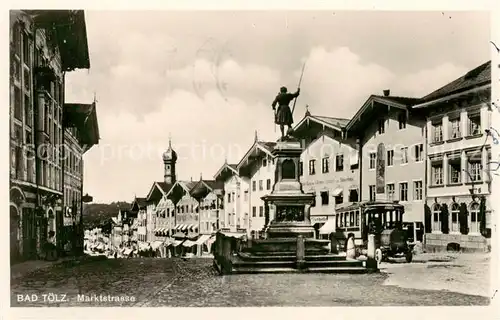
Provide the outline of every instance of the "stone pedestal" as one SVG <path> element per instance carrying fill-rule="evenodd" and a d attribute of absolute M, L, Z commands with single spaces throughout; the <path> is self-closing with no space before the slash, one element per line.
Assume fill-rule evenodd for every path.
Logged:
<path fill-rule="evenodd" d="M 269 238 L 292 238 L 301 235 L 305 238 L 314 238 L 314 229 L 311 224 L 310 219 L 310 208 L 315 199 L 315 194 L 307 194 L 303 192 L 302 185 L 299 180 L 299 164 L 302 147 L 298 140 L 290 140 L 278 142 L 273 152 L 276 157 L 275 183 L 272 190 L 271 194 L 262 197 L 265 203 L 266 207 L 272 206 L 275 208 L 266 225 L 266 231 Z"/>

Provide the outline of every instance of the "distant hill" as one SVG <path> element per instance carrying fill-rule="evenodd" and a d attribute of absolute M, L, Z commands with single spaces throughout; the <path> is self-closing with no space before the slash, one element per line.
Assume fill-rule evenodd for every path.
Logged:
<path fill-rule="evenodd" d="M 119 210 L 129 210 L 131 206 L 131 203 L 124 202 L 118 201 L 120 202 L 113 202 L 109 204 L 99 203 L 92 203 L 88 204 L 84 203 L 83 210 L 83 224 L 85 229 L 97 227 L 102 227 L 104 232 L 111 229 L 111 218 L 117 216 Z"/>

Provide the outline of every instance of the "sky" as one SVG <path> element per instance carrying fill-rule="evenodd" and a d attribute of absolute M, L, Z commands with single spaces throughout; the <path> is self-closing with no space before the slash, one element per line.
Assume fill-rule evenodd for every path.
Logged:
<path fill-rule="evenodd" d="M 256 131 L 260 140 L 274 141 L 280 134 L 274 125 L 271 104 L 281 85 L 296 90 L 304 62 L 305 69 L 294 115 L 295 124 L 303 117 L 306 104 L 313 115 L 350 118 L 371 94 L 380 94 L 388 88 L 394 96 L 422 97 L 490 59 L 490 21 L 488 12 L 422 12 L 246 11 L 197 12 L 180 11 L 86 11 L 87 32 L 91 63 L 91 69 L 66 73 L 66 102 L 91 103 L 96 95 L 100 142 L 84 155 L 84 192 L 93 196 L 95 202 L 127 201 L 147 195 L 154 181 L 163 181 L 162 153 L 168 148 L 169 136 L 178 155 L 177 178 L 183 180 L 211 179 L 224 162 L 237 163 L 253 143 Z"/>

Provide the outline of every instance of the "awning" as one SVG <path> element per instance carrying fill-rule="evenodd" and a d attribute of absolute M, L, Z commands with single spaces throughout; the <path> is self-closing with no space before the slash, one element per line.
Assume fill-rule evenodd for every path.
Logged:
<path fill-rule="evenodd" d="M 178 232 L 174 234 L 173 237 L 176 238 L 185 238 L 186 236 L 186 235 L 180 232 Z"/>
<path fill-rule="evenodd" d="M 138 244 L 140 250 L 145 250 L 149 249 L 150 244 L 148 243 L 144 243 L 142 242 Z"/>
<path fill-rule="evenodd" d="M 183 241 L 181 240 L 175 240 L 172 242 L 172 246 L 176 247 L 180 245 Z"/>
<path fill-rule="evenodd" d="M 237 238 L 238 239 L 243 237 L 246 236 L 246 233 L 227 232 L 221 232 L 224 236 L 229 237 Z"/>
<path fill-rule="evenodd" d="M 187 229 L 188 225 L 186 224 L 182 226 L 181 230 L 184 231 Z"/>
<path fill-rule="evenodd" d="M 211 236 L 209 235 L 201 235 L 199 239 L 197 239 L 196 244 L 199 245 L 203 244 L 209 240 Z"/>
<path fill-rule="evenodd" d="M 186 238 L 193 239 L 198 237 L 198 234 L 194 232 L 187 232 L 189 233 L 185 236 L 188 237 Z"/>
<path fill-rule="evenodd" d="M 151 245 L 152 249 L 155 250 L 159 248 L 163 243 L 162 241 L 154 241 Z"/>
<path fill-rule="evenodd" d="M 188 240 L 184 241 L 182 245 L 185 247 L 191 247 L 196 244 L 196 242 Z"/>
<path fill-rule="evenodd" d="M 189 224 L 187 229 L 191 231 L 192 231 L 195 226 L 194 224 Z"/>
<path fill-rule="evenodd" d="M 178 230 L 180 226 L 180 224 L 177 224 L 174 228 L 174 230 Z"/>
<path fill-rule="evenodd" d="M 335 232 L 336 227 L 336 223 L 334 219 L 330 219 L 319 229 L 319 233 L 322 234 L 329 234 Z"/>
<path fill-rule="evenodd" d="M 332 195 L 335 197 L 339 196 L 343 193 L 343 189 L 341 188 L 337 188 L 333 191 Z"/>

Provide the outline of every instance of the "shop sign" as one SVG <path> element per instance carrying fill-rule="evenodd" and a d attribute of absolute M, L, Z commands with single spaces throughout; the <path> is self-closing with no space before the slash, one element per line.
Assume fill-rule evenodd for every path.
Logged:
<path fill-rule="evenodd" d="M 328 216 L 310 216 L 310 219 L 312 224 L 321 223 L 326 223 L 327 219 L 328 221 Z"/>
<path fill-rule="evenodd" d="M 355 178 L 351 177 L 342 177 L 340 178 L 333 179 L 321 180 L 301 181 L 302 185 L 305 186 L 325 185 L 326 184 L 336 184 L 346 182 L 353 182 Z"/>

